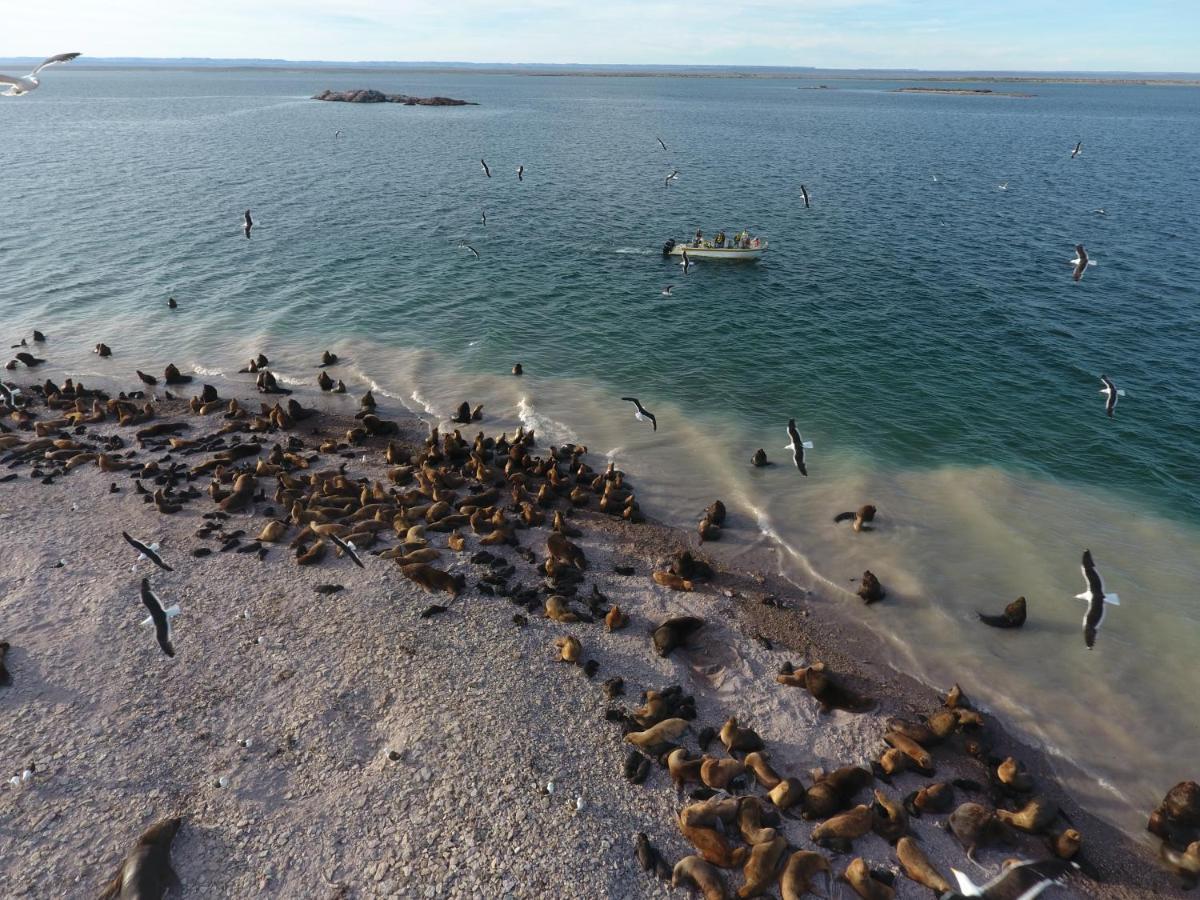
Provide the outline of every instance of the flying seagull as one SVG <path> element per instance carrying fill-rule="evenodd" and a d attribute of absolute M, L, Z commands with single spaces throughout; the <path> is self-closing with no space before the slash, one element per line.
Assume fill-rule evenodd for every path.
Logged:
<path fill-rule="evenodd" d="M 1099 378 L 1105 386 L 1099 392 L 1108 396 L 1107 397 L 1105 406 L 1107 417 L 1112 418 L 1119 396 L 1124 396 L 1126 392 L 1122 389 L 1117 389 L 1113 383 L 1107 376 L 1102 374 Z"/>
<path fill-rule="evenodd" d="M 800 184 L 800 188 L 806 209 L 810 207 L 809 197 L 808 193 L 804 184 Z"/>
<path fill-rule="evenodd" d="M 523 182 L 523 171 L 524 169 L 523 165 L 519 165 L 517 169 L 518 180 Z"/>
<path fill-rule="evenodd" d="M 365 568 L 361 559 L 355 551 L 354 546 L 350 543 L 344 541 L 333 533 L 329 535 L 336 546 L 340 549 L 360 568 Z"/>
<path fill-rule="evenodd" d="M 39 73 L 48 66 L 72 61 L 81 55 L 79 52 L 61 54 L 48 58 L 34 68 L 32 72 L 24 76 L 14 77 L 0 75 L 0 85 L 8 85 L 7 89 L 0 96 L 20 96 L 31 92 L 40 86 Z"/>
<path fill-rule="evenodd" d="M 679 178 L 678 170 L 673 170 L 665 179 L 665 186 L 669 187 L 670 182 Z"/>
<path fill-rule="evenodd" d="M 470 245 L 464 241 L 461 241 L 459 246 L 468 250 L 478 259 L 480 256 L 478 252 Z"/>
<path fill-rule="evenodd" d="M 1082 154 L 1082 141 L 1078 141 L 1071 153 L 1071 158 L 1073 159 Z"/>
<path fill-rule="evenodd" d="M 1069 261 L 1073 268 L 1073 281 L 1077 282 L 1081 280 L 1086 269 L 1097 264 L 1091 260 L 1082 244 L 1075 245 L 1076 257 Z"/>
<path fill-rule="evenodd" d="M 247 239 L 251 239 L 251 231 L 254 225 L 251 215 L 251 211 L 247 209 L 244 214 L 243 231 Z"/>
<path fill-rule="evenodd" d="M 1085 550 L 1082 559 L 1082 569 L 1087 589 L 1075 597 L 1088 601 L 1088 606 L 1083 622 L 1085 642 L 1089 650 L 1093 648 L 1097 632 L 1105 616 L 1105 604 L 1121 605 L 1117 594 L 1106 594 L 1101 576 L 1096 570 L 1089 550 Z"/>
<path fill-rule="evenodd" d="M 662 296 L 670 296 L 674 285 L 668 285 L 664 287 L 661 293 Z"/>
<path fill-rule="evenodd" d="M 490 170 L 485 160 L 481 158 L 480 161 L 483 169 L 487 177 L 491 178 Z"/>
<path fill-rule="evenodd" d="M 1008 191 L 1008 181 L 998 184 L 998 189 L 1001 191 Z"/>
<path fill-rule="evenodd" d="M 790 443 L 784 448 L 793 451 L 794 462 L 799 472 L 804 476 L 808 476 L 805 460 L 804 449 L 813 449 L 813 443 L 809 441 L 802 441 L 801 436 L 796 428 L 795 419 L 793 418 L 788 420 L 787 431 Z"/>
<path fill-rule="evenodd" d="M 173 657 L 175 653 L 171 640 L 171 619 L 180 612 L 178 604 L 165 609 L 159 599 L 151 590 L 148 577 L 141 580 L 141 599 L 151 615 L 142 624 L 154 623 L 157 640 L 162 651 L 169 657 Z"/>
<path fill-rule="evenodd" d="M 689 272 L 691 264 L 686 248 L 682 252 L 682 260 L 681 264 L 683 267 L 683 274 L 686 276 Z"/>
<path fill-rule="evenodd" d="M 335 130 L 334 136 L 335 140 L 339 138 L 342 134 L 342 132 L 339 128 L 339 130 Z"/>
<path fill-rule="evenodd" d="M 656 139 L 665 152 L 668 148 L 660 137 L 656 137 Z"/>
<path fill-rule="evenodd" d="M 174 570 L 162 560 L 157 553 L 157 545 L 147 545 L 140 541 L 132 537 L 126 532 L 122 531 L 122 536 L 126 542 L 139 551 L 139 559 L 144 558 L 148 559 L 157 566 L 165 571 L 170 572 Z"/>
<path fill-rule="evenodd" d="M 482 223 L 485 227 L 487 222 L 486 210 L 481 210 Z"/>
<path fill-rule="evenodd" d="M 965 898 L 978 897 L 987 900 L 1032 900 L 1051 885 L 1059 883 L 1075 864 L 1064 860 L 1052 858 L 1035 862 L 1017 863 L 1008 867 L 1000 874 L 982 886 L 974 884 L 966 874 L 951 868 L 959 886 L 958 891 L 947 891 L 941 896 L 941 900 L 961 900 Z"/>
<path fill-rule="evenodd" d="M 632 402 L 636 407 L 635 418 L 639 421 L 651 421 L 654 432 L 657 428 L 656 417 L 651 413 L 644 409 L 637 398 L 631 397 L 622 397 L 621 401 Z"/>

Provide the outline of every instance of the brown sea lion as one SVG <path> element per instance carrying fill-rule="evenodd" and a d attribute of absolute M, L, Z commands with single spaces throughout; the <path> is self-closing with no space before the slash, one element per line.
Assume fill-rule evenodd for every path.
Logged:
<path fill-rule="evenodd" d="M 908 816 L 902 804 L 891 799 L 882 791 L 877 789 L 874 793 L 875 802 L 872 808 L 874 815 L 873 831 L 890 843 L 894 844 L 908 832 Z"/>
<path fill-rule="evenodd" d="M 811 834 L 812 841 L 821 846 L 845 852 L 850 848 L 852 841 L 872 832 L 875 817 L 870 806 L 861 804 L 848 811 L 834 816 L 814 828 Z"/>
<path fill-rule="evenodd" d="M 953 803 L 954 793 L 952 785 L 946 782 L 936 782 L 925 786 L 918 790 L 913 792 L 906 797 L 904 803 L 906 809 L 911 816 L 919 817 L 924 813 L 939 813 L 947 811 Z"/>
<path fill-rule="evenodd" d="M 558 653 L 558 658 L 562 661 L 570 663 L 578 663 L 582 653 L 582 649 L 581 642 L 576 638 L 572 636 L 560 636 L 554 641 L 554 645 Z"/>
<path fill-rule="evenodd" d="M 949 709 L 964 708 L 970 709 L 971 705 L 959 685 L 956 682 L 949 691 L 944 699 L 944 705 Z"/>
<path fill-rule="evenodd" d="M 706 624 L 703 620 L 695 617 L 685 616 L 674 617 L 665 621 L 654 630 L 652 637 L 655 648 L 660 656 L 667 657 L 676 649 L 686 644 L 692 635 Z"/>
<path fill-rule="evenodd" d="M 736 718 L 731 717 L 725 723 L 721 729 L 718 736 L 728 752 L 752 752 L 761 750 L 765 747 L 760 736 L 751 729 L 738 727 Z"/>
<path fill-rule="evenodd" d="M 688 720 L 681 718 L 671 718 L 662 721 L 642 731 L 631 732 L 625 735 L 625 741 L 641 748 L 648 748 L 675 740 L 688 729 Z"/>
<path fill-rule="evenodd" d="M 1195 840 L 1197 829 L 1200 824 L 1200 786 L 1194 781 L 1185 781 L 1177 784 L 1166 794 L 1163 800 L 1150 816 L 1147 827 L 1150 832 L 1170 843 L 1178 849 L 1182 849 Z"/>
<path fill-rule="evenodd" d="M 523 375 L 523 368 L 522 364 L 518 362 L 512 368 L 512 375 L 517 376 Z"/>
<path fill-rule="evenodd" d="M 864 603 L 869 604 L 883 600 L 886 595 L 878 578 L 869 570 L 865 570 L 862 576 L 858 596 L 863 599 Z"/>
<path fill-rule="evenodd" d="M 285 523 L 278 520 L 270 520 L 264 526 L 258 535 L 257 540 L 264 542 L 272 543 L 280 541 L 286 533 L 288 527 Z"/>
<path fill-rule="evenodd" d="M 737 892 L 738 898 L 749 898 L 765 892 L 774 884 L 788 846 L 786 838 L 778 834 L 770 841 L 753 844 L 750 855 L 743 868 L 745 883 Z"/>
<path fill-rule="evenodd" d="M 1189 844 L 1185 851 L 1180 851 L 1165 843 L 1160 847 L 1160 856 L 1167 865 L 1182 881 L 1185 889 L 1192 889 L 1200 878 L 1200 841 Z"/>
<path fill-rule="evenodd" d="M 1025 769 L 1023 764 L 1010 755 L 997 765 L 995 772 L 996 777 L 999 783 L 1010 792 L 1026 793 L 1032 791 L 1034 787 L 1034 779 Z"/>
<path fill-rule="evenodd" d="M 834 523 L 839 523 L 846 520 L 853 520 L 853 530 L 857 533 L 865 530 L 868 531 L 873 530 L 866 525 L 874 520 L 876 513 L 876 507 L 870 504 L 867 504 L 859 508 L 857 512 L 848 511 L 837 514 L 834 518 Z"/>
<path fill-rule="evenodd" d="M 1003 809 L 996 809 L 996 815 L 999 820 L 1019 830 L 1032 834 L 1038 834 L 1046 831 L 1059 815 L 1059 807 L 1053 802 L 1041 797 L 1036 797 L 1029 800 L 1021 810 L 1013 812 Z"/>
<path fill-rule="evenodd" d="M 178 368 L 173 364 L 169 364 L 165 367 L 164 374 L 164 382 L 168 385 L 177 385 L 191 382 L 194 376 L 182 374 Z"/>
<path fill-rule="evenodd" d="M 901 837 L 896 845 L 896 853 L 905 875 L 914 882 L 932 890 L 939 896 L 946 892 L 955 890 L 954 888 L 933 865 L 915 840 L 910 837 Z"/>
<path fill-rule="evenodd" d="M 875 705 L 873 700 L 860 696 L 842 685 L 832 673 L 828 671 L 824 663 L 815 662 L 796 674 L 803 674 L 805 687 L 821 707 L 821 712 L 829 712 L 832 708 L 854 713 L 862 713 L 873 709 Z"/>
<path fill-rule="evenodd" d="M 659 570 L 652 573 L 653 580 L 658 584 L 676 591 L 690 592 L 694 589 L 694 585 L 692 581 L 681 578 L 677 575 L 669 571 L 663 571 Z"/>
<path fill-rule="evenodd" d="M 736 760 L 724 758 L 709 757 L 705 756 L 701 765 L 701 779 L 702 783 L 717 790 L 725 790 L 737 779 L 745 773 L 746 769 L 744 764 Z"/>
<path fill-rule="evenodd" d="M 319 367 L 323 367 L 337 364 L 338 360 L 338 356 L 325 349 L 322 355 L 322 360 Z"/>
<path fill-rule="evenodd" d="M 847 867 L 841 877 L 863 900 L 892 900 L 895 896 L 895 891 L 893 887 L 877 879 L 861 857 L 856 857 Z"/>
<path fill-rule="evenodd" d="M 546 599 L 544 611 L 547 618 L 562 623 L 573 623 L 581 621 L 579 616 L 570 609 L 565 598 L 559 595 L 552 595 Z"/>
<path fill-rule="evenodd" d="M 828 858 L 815 851 L 799 850 L 792 854 L 785 866 L 779 881 L 781 900 L 801 900 L 806 893 L 816 893 L 811 882 L 819 872 L 824 872 L 829 882 L 828 887 L 832 888 L 832 871 Z"/>
<path fill-rule="evenodd" d="M 677 748 L 667 756 L 667 763 L 668 771 L 673 782 L 678 786 L 688 783 L 700 782 L 701 778 L 701 769 L 704 759 L 690 759 L 687 749 Z"/>
<path fill-rule="evenodd" d="M 763 753 L 759 752 L 751 752 L 746 755 L 743 761 L 748 770 L 752 772 L 760 785 L 769 791 L 775 787 L 783 780 L 781 776 L 773 770 Z"/>
<path fill-rule="evenodd" d="M 755 845 L 775 840 L 777 833 L 776 828 L 765 826 L 762 819 L 763 809 L 760 799 L 749 796 L 740 798 L 737 819 L 738 830 L 747 844 Z"/>
<path fill-rule="evenodd" d="M 335 383 L 326 371 L 322 370 L 319 374 L 317 381 L 318 385 L 322 391 L 332 391 L 335 385 Z"/>
<path fill-rule="evenodd" d="M 605 621 L 606 629 L 610 632 L 621 629 L 628 625 L 629 618 L 618 606 L 614 604 L 605 616 Z"/>
<path fill-rule="evenodd" d="M 923 747 L 913 739 L 899 732 L 891 731 L 886 734 L 884 739 L 888 744 L 904 753 L 915 764 L 918 769 L 931 772 L 933 768 L 933 762 L 931 754 Z"/>
<path fill-rule="evenodd" d="M 803 816 L 807 819 L 815 819 L 826 818 L 847 807 L 859 791 L 871 784 L 874 779 L 871 771 L 855 766 L 845 766 L 816 778 L 806 793 L 804 800 Z"/>
<path fill-rule="evenodd" d="M 705 900 L 727 900 L 728 896 L 724 883 L 717 869 L 701 856 L 693 855 L 682 858 L 675 866 L 672 872 L 672 887 L 690 886 L 699 890 Z"/>
<path fill-rule="evenodd" d="M 160 900 L 170 887 L 179 885 L 178 879 L 170 864 L 170 852 L 172 843 L 181 825 L 181 819 L 176 817 L 160 820 L 143 832 L 112 878 L 101 891 L 100 900 L 117 900 L 124 897 L 133 900 Z"/>
<path fill-rule="evenodd" d="M 681 811 L 678 820 L 681 831 L 686 839 L 693 844 L 707 862 L 723 868 L 736 868 L 744 865 L 749 851 L 743 847 L 733 847 L 718 827 L 731 824 L 737 815 L 738 803 L 736 798 L 715 799 L 690 805 Z"/>
<path fill-rule="evenodd" d="M 1080 832 L 1073 828 L 1069 828 L 1056 835 L 1051 836 L 1049 843 L 1052 851 L 1056 857 L 1067 860 L 1073 859 L 1081 849 L 1082 839 Z"/>
<path fill-rule="evenodd" d="M 978 617 L 984 624 L 998 628 L 1019 628 L 1026 622 L 1026 598 L 1022 596 L 1006 606 L 1002 614 L 998 615 L 993 615 L 977 612 Z"/>
<path fill-rule="evenodd" d="M 778 809 L 785 810 L 804 802 L 806 791 L 801 781 L 794 777 L 788 777 L 783 779 L 768 792 L 768 796 Z"/>
<path fill-rule="evenodd" d="M 546 545 L 548 554 L 556 560 L 565 564 L 573 566 L 582 571 L 587 569 L 587 563 L 582 549 L 570 541 L 562 534 L 552 531 L 547 537 Z"/>
<path fill-rule="evenodd" d="M 764 449 L 760 448 L 754 452 L 751 463 L 755 467 L 765 467 L 771 465 L 771 464 Z"/>
<path fill-rule="evenodd" d="M 111 349 L 105 343 L 98 343 L 94 349 L 95 353 L 102 358 L 106 358 L 112 355 Z"/>
<path fill-rule="evenodd" d="M 6 641 L 0 641 L 0 686 L 8 686 L 12 684 L 12 678 L 6 666 L 6 657 L 11 645 Z"/>
<path fill-rule="evenodd" d="M 421 563 L 402 566 L 401 570 L 405 576 L 430 592 L 444 591 L 456 597 L 465 587 L 465 578 L 461 573 L 453 576 L 446 572 Z"/>
<path fill-rule="evenodd" d="M 1006 838 L 1008 833 L 996 817 L 994 809 L 971 801 L 960 805 L 948 818 L 948 827 L 966 851 L 968 858 L 974 861 L 974 853 L 977 848 L 993 840 Z"/>

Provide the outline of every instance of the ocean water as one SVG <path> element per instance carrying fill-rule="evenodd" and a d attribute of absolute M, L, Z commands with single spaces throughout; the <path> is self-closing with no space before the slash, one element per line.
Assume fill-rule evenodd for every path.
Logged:
<path fill-rule="evenodd" d="M 488 427 L 534 426 L 551 441 L 580 440 L 633 474 L 648 513 L 687 526 L 717 496 L 731 506 L 733 548 L 775 548 L 785 572 L 880 632 L 884 658 L 942 688 L 954 681 L 1061 762 L 1062 779 L 1099 814 L 1137 834 L 1150 807 L 1200 756 L 1200 612 L 1194 592 L 1200 554 L 1200 317 L 1196 312 L 1200 238 L 1200 92 L 1187 88 L 1045 84 L 1023 87 L 1036 97 L 898 95 L 899 82 L 756 79 L 590 78 L 412 72 L 90 70 L 60 67 L 33 96 L 0 102 L 5 167 L 0 175 L 0 339 L 45 330 L 52 364 L 88 380 L 136 388 L 133 373 L 174 362 L 220 380 L 262 349 L 286 381 L 312 385 L 321 349 L 336 349 L 352 393 L 373 385 L 389 409 L 444 419 L 461 400 L 484 403 Z M 772 245 L 758 265 L 697 264 L 688 276 L 658 252 L 663 240 L 745 226 Z M 1111 608 L 1094 651 L 1082 642 L 1079 556 L 1087 546 L 1121 606 Z M 305 98 L 326 87 L 447 95 L 479 101 L 479 107 L 430 108 L 319 103 Z M 1030 622 L 1014 634 L 980 626 L 975 610 L 998 611 L 1019 594 L 1029 598 Z M 784 425 L 794 415 L 812 450 L 807 480 L 788 466 Z M 855 535 L 831 516 L 870 501 L 881 511 L 875 532 Z M 886 603 L 861 609 L 851 580 L 869 566 L 890 592 Z M 1101 372 L 1128 391 L 1112 421 L 1104 416 Z M 1080 241 L 1098 263 L 1075 285 L 1068 263 Z M 634 394 L 659 417 L 655 433 L 618 397 Z M 747 460 L 760 445 L 779 465 L 755 471 Z M 258 223 L 249 242 L 239 228 L 246 207 Z M 115 350 L 107 361 L 89 353 L 101 339 Z"/>

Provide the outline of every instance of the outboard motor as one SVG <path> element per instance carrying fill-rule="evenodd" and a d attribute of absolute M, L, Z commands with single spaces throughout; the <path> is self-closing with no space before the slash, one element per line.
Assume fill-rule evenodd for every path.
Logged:
<path fill-rule="evenodd" d="M 667 240 L 663 247 L 662 254 L 665 257 L 669 256 L 676 245 L 676 240 L 672 238 Z"/>

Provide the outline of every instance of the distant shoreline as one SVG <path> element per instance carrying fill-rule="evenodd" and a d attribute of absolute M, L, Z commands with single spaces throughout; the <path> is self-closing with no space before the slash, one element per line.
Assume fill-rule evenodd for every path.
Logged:
<path fill-rule="evenodd" d="M 973 96 L 986 96 L 1016 98 L 1032 98 L 1037 95 L 1021 92 L 994 91 L 986 88 L 979 89 L 925 87 L 903 87 L 892 89 L 892 93 L 912 93 Z"/>

